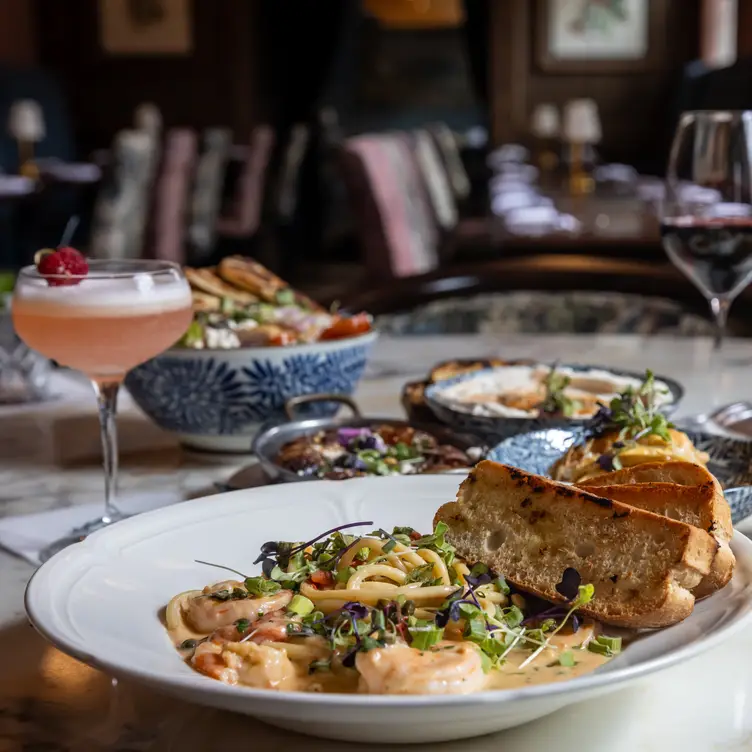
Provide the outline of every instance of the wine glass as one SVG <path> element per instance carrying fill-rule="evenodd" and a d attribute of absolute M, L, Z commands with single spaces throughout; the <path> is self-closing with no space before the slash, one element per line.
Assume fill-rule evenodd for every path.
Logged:
<path fill-rule="evenodd" d="M 98 402 L 105 479 L 103 515 L 50 545 L 40 556 L 43 561 L 72 543 L 80 541 L 93 531 L 126 517 L 116 506 L 118 456 L 116 433 L 116 408 L 118 391 L 127 371 L 164 351 L 180 338 L 192 321 L 192 301 L 190 288 L 179 266 L 169 262 L 150 260 L 117 261 L 91 260 L 86 275 L 63 278 L 68 284 L 55 285 L 56 276 L 42 276 L 35 266 L 24 267 L 18 276 L 11 307 L 14 326 L 19 337 L 32 349 L 63 365 L 79 370 L 91 380 Z"/>
<path fill-rule="evenodd" d="M 661 218 L 663 245 L 670 259 L 699 289 L 709 302 L 715 323 L 714 351 L 721 349 L 730 307 L 733 301 L 752 279 L 752 111 L 695 111 L 682 114 L 671 148 Z"/>

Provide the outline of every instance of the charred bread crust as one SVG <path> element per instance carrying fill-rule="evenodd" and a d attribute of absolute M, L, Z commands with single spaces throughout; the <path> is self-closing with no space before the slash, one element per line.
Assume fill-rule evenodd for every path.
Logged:
<path fill-rule="evenodd" d="M 640 628 L 662 627 L 679 621 L 691 614 L 695 599 L 691 591 L 709 571 L 719 544 L 706 532 L 683 523 L 486 460 L 478 465 L 461 485 L 456 501 L 441 506 L 433 522 L 444 521 L 449 527 L 447 537 L 464 559 L 484 562 L 521 590 L 562 604 L 568 600 L 555 589 L 565 569 L 589 570 L 585 577 L 596 586 L 596 599 L 581 612 L 610 624 Z M 640 554 L 648 543 L 657 552 L 655 560 Z M 495 531 L 502 532 L 502 543 L 489 543 Z M 584 554 L 577 552 L 583 543 L 595 550 Z"/>

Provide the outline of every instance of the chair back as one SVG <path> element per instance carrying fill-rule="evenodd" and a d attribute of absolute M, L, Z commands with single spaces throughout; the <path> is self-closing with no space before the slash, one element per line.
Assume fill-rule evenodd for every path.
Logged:
<path fill-rule="evenodd" d="M 439 261 L 440 233 L 408 137 L 404 134 L 379 134 L 358 136 L 345 140 L 342 152 L 343 176 L 348 189 L 369 280 L 385 280 L 423 274 L 437 268 Z"/>
<path fill-rule="evenodd" d="M 144 255 L 181 264 L 186 263 L 186 228 L 194 171 L 197 159 L 198 145 L 196 131 L 188 128 L 172 128 L 166 134 L 162 161 L 155 187 L 149 241 Z"/>
<path fill-rule="evenodd" d="M 92 222 L 90 253 L 94 258 L 116 259 L 127 258 L 138 258 L 142 255 L 148 214 L 151 201 L 152 180 L 158 146 L 148 133 L 132 130 L 122 130 L 115 136 L 112 151 L 112 159 L 96 200 Z"/>
<path fill-rule="evenodd" d="M 199 264 L 207 262 L 211 257 L 216 240 L 217 220 L 220 210 L 225 176 L 232 139 L 232 132 L 226 128 L 210 128 L 204 132 L 204 148 L 197 162 L 190 209 L 190 222 L 188 232 L 188 238 L 191 249 L 191 263 Z"/>
<path fill-rule="evenodd" d="M 434 141 L 427 130 L 420 129 L 413 132 L 414 149 L 415 157 L 430 203 L 436 223 L 443 231 L 448 232 L 454 229 L 458 223 L 459 215 L 456 199 L 451 186 L 449 175 Z"/>
<path fill-rule="evenodd" d="M 255 127 L 252 133 L 244 164 L 238 179 L 236 193 L 231 202 L 230 214 L 218 219 L 217 230 L 220 235 L 231 237 L 248 237 L 254 235 L 260 226 L 270 160 L 275 141 L 274 129 L 266 125 Z"/>

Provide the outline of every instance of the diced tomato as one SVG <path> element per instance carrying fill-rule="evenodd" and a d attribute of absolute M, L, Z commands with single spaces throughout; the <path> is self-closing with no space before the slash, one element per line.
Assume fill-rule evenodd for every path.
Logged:
<path fill-rule="evenodd" d="M 287 346 L 295 343 L 295 337 L 293 333 L 288 331 L 282 331 L 270 337 L 267 344 L 270 346 Z"/>
<path fill-rule="evenodd" d="M 360 313 L 350 317 L 336 317 L 333 324 L 321 334 L 320 340 L 330 340 L 351 337 L 366 333 L 371 330 L 371 319 L 369 315 L 365 313 Z"/>
<path fill-rule="evenodd" d="M 421 534 L 416 531 L 413 531 L 409 536 L 412 541 L 416 541 L 423 537 Z"/>
<path fill-rule="evenodd" d="M 310 575 L 309 582 L 312 584 L 321 589 L 326 589 L 333 588 L 335 584 L 335 580 L 333 575 L 331 572 L 318 570 Z"/>

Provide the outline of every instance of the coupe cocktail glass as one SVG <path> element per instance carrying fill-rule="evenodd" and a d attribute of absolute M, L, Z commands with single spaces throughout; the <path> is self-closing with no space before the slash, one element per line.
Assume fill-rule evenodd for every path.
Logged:
<path fill-rule="evenodd" d="M 66 284 L 54 285 L 55 277 L 44 276 L 33 266 L 23 268 L 18 277 L 11 306 L 14 326 L 19 337 L 32 349 L 63 365 L 83 372 L 92 382 L 98 401 L 105 475 L 104 514 L 49 546 L 42 554 L 42 560 L 100 528 L 123 518 L 115 503 L 118 461 L 116 429 L 116 410 L 118 390 L 128 371 L 164 351 L 180 338 L 192 321 L 192 300 L 189 286 L 179 266 L 168 262 L 143 260 L 125 261 L 91 260 L 88 274 L 73 278 L 65 277 Z"/>

